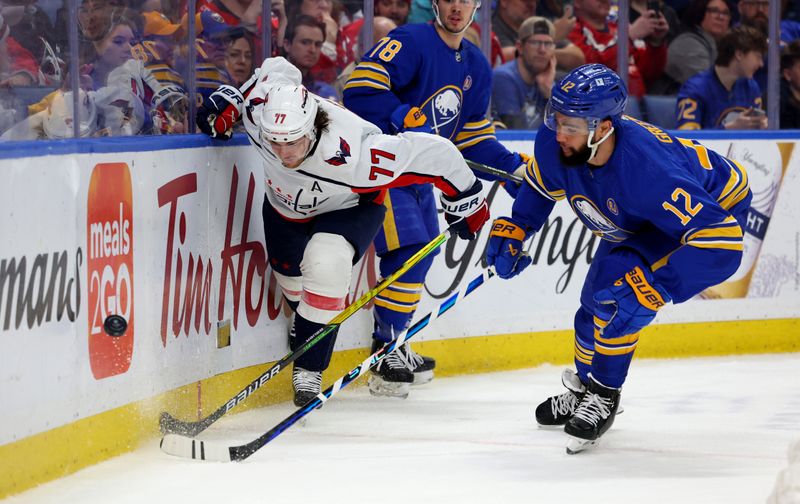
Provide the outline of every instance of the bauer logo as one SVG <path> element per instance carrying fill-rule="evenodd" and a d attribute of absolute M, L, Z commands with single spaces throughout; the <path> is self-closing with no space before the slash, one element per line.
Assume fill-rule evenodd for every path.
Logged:
<path fill-rule="evenodd" d="M 87 262 L 89 355 L 92 374 L 98 379 L 125 373 L 130 365 L 133 349 L 134 328 L 132 184 L 128 165 L 124 163 L 102 163 L 96 165 L 92 172 L 88 191 L 87 206 Z M 104 322 L 109 315 L 119 315 L 127 321 L 127 328 L 121 335 L 111 336 L 104 329 Z"/>

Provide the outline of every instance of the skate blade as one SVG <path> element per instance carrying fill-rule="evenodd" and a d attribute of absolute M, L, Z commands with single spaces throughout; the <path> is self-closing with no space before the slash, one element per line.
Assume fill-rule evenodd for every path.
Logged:
<path fill-rule="evenodd" d="M 412 385 L 417 386 L 426 384 L 432 381 L 434 377 L 434 370 L 429 370 L 431 371 L 427 371 L 415 372 L 413 373 L 414 379 Z"/>
<path fill-rule="evenodd" d="M 570 437 L 566 449 L 566 453 L 570 455 L 577 454 L 584 451 L 597 444 L 597 440 L 588 440 L 572 437 Z"/>
<path fill-rule="evenodd" d="M 372 375 L 368 381 L 368 387 L 371 395 L 376 396 L 392 397 L 396 398 L 405 399 L 409 395 L 410 384 L 402 382 L 388 382 L 377 376 Z"/>

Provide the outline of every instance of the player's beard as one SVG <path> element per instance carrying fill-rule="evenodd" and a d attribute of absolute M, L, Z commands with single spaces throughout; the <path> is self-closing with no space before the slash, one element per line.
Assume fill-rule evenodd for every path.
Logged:
<path fill-rule="evenodd" d="M 559 155 L 561 163 L 567 166 L 580 166 L 588 162 L 591 156 L 591 151 L 588 146 L 584 144 L 581 148 L 569 155 L 565 154 L 563 149 L 559 147 Z"/>

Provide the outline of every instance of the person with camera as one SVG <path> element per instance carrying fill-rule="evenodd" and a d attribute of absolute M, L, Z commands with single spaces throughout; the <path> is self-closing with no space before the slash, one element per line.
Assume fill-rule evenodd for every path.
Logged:
<path fill-rule="evenodd" d="M 732 29 L 720 39 L 718 46 L 718 55 L 714 66 L 708 70 L 701 72 L 688 80 L 679 91 L 676 111 L 678 129 L 766 129 L 767 119 L 762 106 L 761 90 L 753 77 L 755 73 L 763 64 L 763 55 L 767 49 L 767 38 L 757 30 L 751 27 L 741 25 Z"/>
<path fill-rule="evenodd" d="M 664 42 L 669 29 L 669 24 L 660 11 L 648 10 L 646 15 L 641 16 L 629 26 L 629 48 L 630 60 L 628 72 L 629 78 L 628 86 L 631 95 L 638 98 L 645 94 L 647 85 L 657 80 L 662 74 L 666 64 L 667 46 Z M 616 71 L 618 41 L 617 22 L 608 20 L 610 9 L 610 0 L 575 0 L 574 4 L 577 21 L 567 38 L 582 49 L 586 58 L 586 63 L 600 63 Z"/>

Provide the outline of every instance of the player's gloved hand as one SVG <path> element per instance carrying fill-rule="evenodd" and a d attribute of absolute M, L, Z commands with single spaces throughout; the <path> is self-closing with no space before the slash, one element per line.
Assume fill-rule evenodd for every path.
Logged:
<path fill-rule="evenodd" d="M 206 99 L 197 112 L 196 123 L 200 130 L 213 138 L 227 140 L 232 137 L 232 129 L 240 117 L 244 99 L 243 95 L 237 88 L 227 85 L 222 85 Z"/>
<path fill-rule="evenodd" d="M 637 333 L 651 322 L 655 317 L 659 309 L 672 299 L 663 287 L 654 282 L 652 275 L 648 269 L 636 266 L 612 285 L 595 293 L 593 297 L 595 302 L 595 328 L 604 339 L 611 339 Z"/>
<path fill-rule="evenodd" d="M 390 123 L 395 133 L 407 131 L 427 133 L 433 133 L 433 129 L 427 124 L 427 117 L 419 107 L 412 107 L 407 104 L 402 104 L 396 108 L 390 116 Z"/>
<path fill-rule="evenodd" d="M 440 200 L 445 213 L 445 219 L 455 230 L 460 238 L 468 240 L 474 239 L 477 233 L 489 217 L 489 210 L 488 205 L 482 193 L 482 184 L 477 178 L 472 187 L 451 197 L 442 194 Z"/>
<path fill-rule="evenodd" d="M 489 266 L 494 266 L 496 272 L 501 278 L 508 279 L 517 275 L 533 262 L 530 257 L 522 252 L 522 245 L 527 236 L 524 225 L 510 217 L 500 217 L 493 222 L 487 246 L 486 260 Z"/>
<path fill-rule="evenodd" d="M 523 179 L 528 166 L 532 161 L 532 157 L 519 151 L 518 155 L 520 156 L 522 162 L 512 174 Z M 503 181 L 503 187 L 510 196 L 515 199 L 521 186 L 521 183 L 516 183 L 512 181 Z"/>

